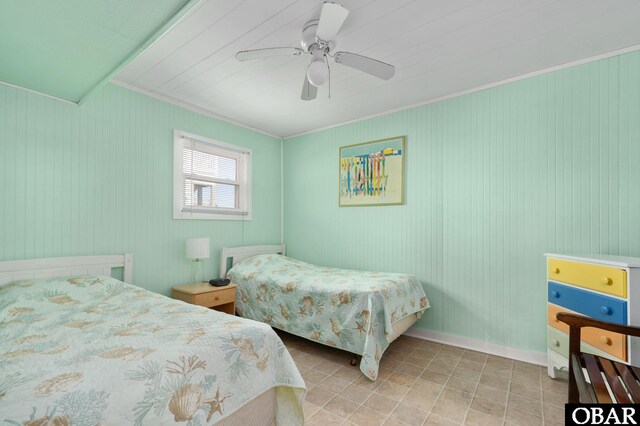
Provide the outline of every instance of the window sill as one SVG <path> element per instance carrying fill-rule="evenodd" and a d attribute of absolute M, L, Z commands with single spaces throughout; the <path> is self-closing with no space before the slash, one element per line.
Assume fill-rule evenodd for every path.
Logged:
<path fill-rule="evenodd" d="M 223 220 L 244 221 L 248 221 L 252 220 L 252 215 L 250 212 L 246 215 L 234 214 L 217 213 L 185 212 L 180 211 L 176 212 L 174 210 L 173 219 L 206 220 Z"/>

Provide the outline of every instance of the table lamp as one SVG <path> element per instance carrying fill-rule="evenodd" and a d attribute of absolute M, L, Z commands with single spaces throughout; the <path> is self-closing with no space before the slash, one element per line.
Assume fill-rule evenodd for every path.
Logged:
<path fill-rule="evenodd" d="M 210 257 L 210 243 L 209 238 L 190 238 L 186 240 L 186 258 L 194 260 L 194 264 L 192 268 L 192 282 L 202 282 L 204 277 L 203 267 L 201 261 Z M 202 269 L 200 279 L 196 281 L 198 277 L 198 268 Z"/>

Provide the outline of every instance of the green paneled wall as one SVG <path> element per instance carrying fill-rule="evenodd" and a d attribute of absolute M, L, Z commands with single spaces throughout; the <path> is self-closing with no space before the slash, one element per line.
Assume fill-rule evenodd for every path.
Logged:
<path fill-rule="evenodd" d="M 184 258 L 184 240 L 189 237 L 209 236 L 212 243 L 211 258 L 204 263 L 207 277 L 217 277 L 221 246 L 273 243 L 280 241 L 280 140 L 182 109 L 117 86 L 107 85 L 81 107 L 66 104 L 0 84 L 0 260 L 76 255 L 134 253 L 134 283 L 142 287 L 168 295 L 171 286 L 189 282 L 191 263 Z M 253 221 L 174 220 L 172 216 L 173 184 L 173 128 L 252 148 L 253 152 Z"/>
<path fill-rule="evenodd" d="M 338 267 L 412 273 L 421 281 L 433 305 L 417 325 L 423 328 L 534 351 L 545 350 L 546 317 L 545 252 L 574 253 L 603 253 L 640 256 L 640 52 L 636 52 L 543 75 L 448 100 L 286 140 L 284 154 L 284 232 L 289 254 L 301 260 Z M 338 147 L 398 135 L 407 135 L 406 158 L 406 206 L 338 208 Z"/>

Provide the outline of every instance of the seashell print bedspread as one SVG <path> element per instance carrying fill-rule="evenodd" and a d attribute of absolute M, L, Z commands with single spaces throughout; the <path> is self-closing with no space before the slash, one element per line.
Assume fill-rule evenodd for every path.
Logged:
<path fill-rule="evenodd" d="M 300 425 L 304 422 L 301 406 L 306 387 L 290 355 L 275 332 L 267 325 L 180 302 L 107 277 L 87 276 L 14 282 L 0 287 L 0 418 L 2 424 L 31 425 L 159 425 L 180 423 L 191 426 L 210 425 L 231 414 L 267 390 L 276 387 L 277 401 L 277 425 Z"/>
<path fill-rule="evenodd" d="M 264 322 L 287 332 L 324 344 L 362 355 L 360 370 L 373 381 L 377 378 L 378 366 L 382 354 L 389 344 L 386 336 L 392 333 L 392 323 L 414 313 L 420 314 L 430 306 L 421 284 L 412 276 L 405 274 L 358 271 L 316 266 L 277 254 L 265 254 L 249 258 L 233 266 L 227 275 L 238 287 L 236 305 L 238 313 L 245 317 Z"/>

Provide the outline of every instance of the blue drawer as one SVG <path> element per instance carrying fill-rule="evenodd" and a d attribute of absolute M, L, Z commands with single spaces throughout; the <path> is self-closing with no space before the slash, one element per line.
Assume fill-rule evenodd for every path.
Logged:
<path fill-rule="evenodd" d="M 590 317 L 601 320 L 626 325 L 627 323 L 627 302 L 622 300 L 606 296 L 602 294 L 591 292 L 549 281 L 548 284 L 548 301 L 555 304 Z"/>

